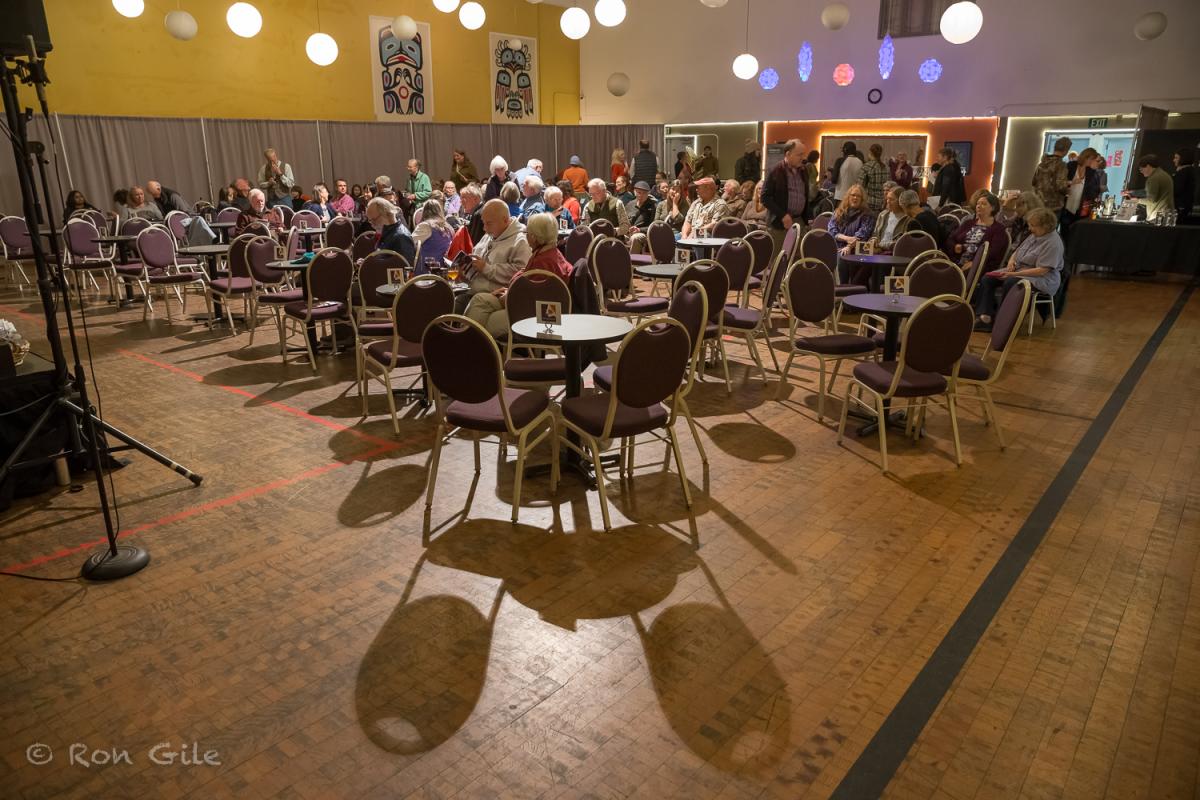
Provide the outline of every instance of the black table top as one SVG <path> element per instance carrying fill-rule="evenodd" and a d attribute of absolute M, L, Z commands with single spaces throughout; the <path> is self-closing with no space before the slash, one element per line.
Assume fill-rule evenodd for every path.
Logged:
<path fill-rule="evenodd" d="M 226 221 L 222 222 L 218 221 L 210 222 L 209 221 L 208 225 L 213 228 L 219 229 L 224 228 L 232 228 L 236 226 L 236 221 Z"/>
<path fill-rule="evenodd" d="M 678 263 L 662 263 L 660 264 L 636 265 L 634 270 L 636 274 L 643 277 L 663 279 L 677 277 L 687 265 Z"/>
<path fill-rule="evenodd" d="M 928 298 L 924 298 L 907 295 L 872 293 L 865 293 L 846 296 L 842 300 L 844 306 L 851 309 L 879 314 L 885 316 L 908 316 L 915 312 Z"/>
<path fill-rule="evenodd" d="M 843 261 L 862 265 L 877 266 L 885 266 L 890 267 L 909 264 L 910 259 L 906 257 L 898 256 L 887 254 L 849 254 L 839 256 Z"/>
<path fill-rule="evenodd" d="M 317 235 L 325 233 L 327 228 L 322 226 L 320 227 L 297 227 L 296 230 L 302 235 Z"/>
<path fill-rule="evenodd" d="M 528 318 L 512 323 L 511 329 L 517 335 L 530 340 L 547 339 L 557 342 L 578 343 L 605 343 L 620 340 L 633 329 L 633 325 L 623 318 L 588 314 L 564 314 L 560 324 L 553 327 L 552 335 L 545 335 L 545 326 L 533 318 Z"/>
<path fill-rule="evenodd" d="M 403 284 L 394 284 L 390 283 L 379 286 L 376 289 L 377 294 L 388 296 L 395 296 L 402 288 Z M 457 283 L 451 283 L 451 287 L 456 295 L 469 291 L 469 284 L 459 282 Z"/>
<path fill-rule="evenodd" d="M 228 244 L 211 244 L 207 245 L 196 245 L 183 247 L 179 247 L 177 252 L 184 255 L 219 255 L 227 253 L 231 246 Z"/>
<path fill-rule="evenodd" d="M 266 265 L 269 268 L 284 271 L 302 271 L 307 269 L 311 263 L 310 261 L 299 263 L 294 263 L 289 260 L 268 261 Z"/>
<path fill-rule="evenodd" d="M 685 247 L 719 247 L 731 240 L 727 238 L 707 237 L 692 237 L 694 238 L 682 239 L 677 240 L 677 245 Z"/>
<path fill-rule="evenodd" d="M 105 244 L 117 244 L 137 241 L 138 235 L 105 235 L 92 239 L 92 243 Z"/>

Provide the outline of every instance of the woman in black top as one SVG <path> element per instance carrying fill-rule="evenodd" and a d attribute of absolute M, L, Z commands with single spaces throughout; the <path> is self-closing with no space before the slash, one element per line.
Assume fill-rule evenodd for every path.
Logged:
<path fill-rule="evenodd" d="M 933 188 L 929 192 L 930 196 L 939 197 L 941 204 L 949 203 L 962 204 L 966 201 L 965 187 L 962 170 L 957 161 L 957 155 L 952 148 L 944 148 L 938 152 L 938 162 L 941 166 L 937 173 Z"/>
<path fill-rule="evenodd" d="M 94 205 L 89 203 L 83 193 L 79 190 L 73 190 L 68 193 L 64 210 L 62 217 L 64 221 L 70 218 L 72 214 L 82 211 L 89 210 L 97 210 Z"/>
<path fill-rule="evenodd" d="M 910 231 L 920 229 L 932 236 L 939 249 L 942 247 L 945 236 L 936 216 L 928 209 L 921 206 L 919 195 L 915 190 L 905 190 L 900 195 L 898 201 L 904 211 L 912 221 L 906 230 Z"/>

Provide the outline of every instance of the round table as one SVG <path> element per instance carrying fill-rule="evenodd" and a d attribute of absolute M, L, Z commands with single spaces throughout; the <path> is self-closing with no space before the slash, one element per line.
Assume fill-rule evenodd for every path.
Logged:
<path fill-rule="evenodd" d="M 727 238 L 707 237 L 692 237 L 677 240 L 676 244 L 680 247 L 687 247 L 699 252 L 702 257 L 708 257 L 714 251 L 731 240 Z"/>
<path fill-rule="evenodd" d="M 623 318 L 588 314 L 564 314 L 560 323 L 552 327 L 552 334 L 547 334 L 545 326 L 532 317 L 511 323 L 511 330 L 518 338 L 533 342 L 540 342 L 562 346 L 566 360 L 566 394 L 567 398 L 580 396 L 582 389 L 582 349 L 584 345 L 597 343 L 604 344 L 620 340 L 633 329 L 633 325 Z"/>
<path fill-rule="evenodd" d="M 637 265 L 634 270 L 636 275 L 653 280 L 673 280 L 679 276 L 687 264 L 675 263 L 658 263 L 660 264 Z"/>
<path fill-rule="evenodd" d="M 194 256 L 199 258 L 209 265 L 207 273 L 210 278 L 218 276 L 218 271 L 216 262 L 219 257 L 228 253 L 230 249 L 230 244 L 210 244 L 208 245 L 196 245 L 177 248 L 177 254 L 187 256 Z M 214 316 L 219 319 L 224 313 L 222 302 L 218 294 L 212 293 Z M 232 314 L 234 322 L 244 321 L 244 317 Z M 204 315 L 193 315 L 193 319 L 202 320 Z M 210 325 L 214 324 L 216 320 L 208 319 Z"/>
<path fill-rule="evenodd" d="M 294 263 L 289 260 L 278 260 L 265 263 L 267 268 L 283 271 L 290 271 L 301 272 L 307 269 L 311 262 L 307 261 L 300 263 Z"/>
<path fill-rule="evenodd" d="M 324 234 L 327 229 L 321 225 L 320 227 L 311 227 L 297 228 L 298 234 L 303 239 L 306 252 L 312 250 L 312 237 Z"/>
<path fill-rule="evenodd" d="M 906 267 L 910 260 L 909 258 L 887 254 L 849 254 L 840 256 L 840 260 L 847 264 L 870 267 L 872 271 L 869 280 L 869 285 L 871 292 L 878 293 L 882 285 L 882 274 L 885 269 L 889 270 L 899 267 Z"/>
<path fill-rule="evenodd" d="M 236 227 L 236 221 L 211 221 L 206 224 L 216 232 L 223 242 L 229 243 L 229 232 Z"/>
<path fill-rule="evenodd" d="M 383 296 L 394 297 L 403 288 L 403 284 L 388 283 L 377 287 L 376 293 Z M 453 291 L 456 296 L 466 292 L 470 291 L 469 284 L 458 282 L 451 282 L 451 286 Z"/>
<path fill-rule="evenodd" d="M 117 263 L 122 266 L 129 265 L 129 248 L 137 240 L 138 235 L 102 235 L 92 239 L 92 242 L 101 245 L 116 245 Z M 134 303 L 132 281 L 124 280 L 125 298 L 116 302 L 119 308 Z"/>

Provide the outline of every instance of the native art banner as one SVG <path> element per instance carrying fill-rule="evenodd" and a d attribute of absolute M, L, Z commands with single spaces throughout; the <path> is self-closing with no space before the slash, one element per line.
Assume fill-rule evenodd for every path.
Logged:
<path fill-rule="evenodd" d="M 489 72 L 492 89 L 492 122 L 497 124 L 512 123 L 537 124 L 539 120 L 537 105 L 537 41 L 527 37 L 491 32 L 489 36 Z"/>
<path fill-rule="evenodd" d="M 370 16 L 369 21 L 370 43 L 370 58 L 374 104 L 377 119 L 383 121 L 431 121 L 433 117 L 432 52 L 429 23 L 416 22 L 417 32 L 412 39 L 400 39 L 392 32 L 392 17 Z"/>

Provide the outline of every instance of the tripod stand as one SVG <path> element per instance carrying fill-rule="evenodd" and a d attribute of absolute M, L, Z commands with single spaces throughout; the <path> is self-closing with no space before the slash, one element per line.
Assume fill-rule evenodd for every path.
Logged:
<path fill-rule="evenodd" d="M 49 120 L 44 92 L 44 61 L 38 57 L 32 37 L 26 37 L 29 54 L 0 53 L 0 88 L 20 186 L 26 225 L 36 225 L 43 217 L 52 232 L 50 239 L 56 269 L 51 268 L 36 230 L 30 230 L 31 248 L 36 268 L 38 289 L 46 322 L 46 334 L 55 367 L 55 398 L 44 410 L 0 468 L 0 484 L 13 469 L 43 465 L 64 455 L 19 460 L 43 428 L 59 413 L 70 422 L 71 454 L 88 456 L 94 470 L 108 546 L 88 557 L 80 574 L 92 580 L 110 580 L 133 574 L 149 563 L 149 553 L 140 546 L 118 545 L 105 480 L 105 461 L 109 453 L 134 448 L 199 485 L 203 478 L 101 419 L 90 402 L 75 329 L 68 288 L 61 267 L 62 263 L 54 232 L 56 228 L 42 160 L 38 159 L 45 203 L 44 218 L 33 177 L 32 150 L 27 134 L 27 114 L 18 110 L 17 79 L 36 88 L 43 114 Z M 74 371 L 69 370 L 59 330 L 56 292 L 65 314 L 68 336 L 74 358 Z M 104 432 L 124 442 L 125 446 L 109 447 L 99 442 Z"/>

